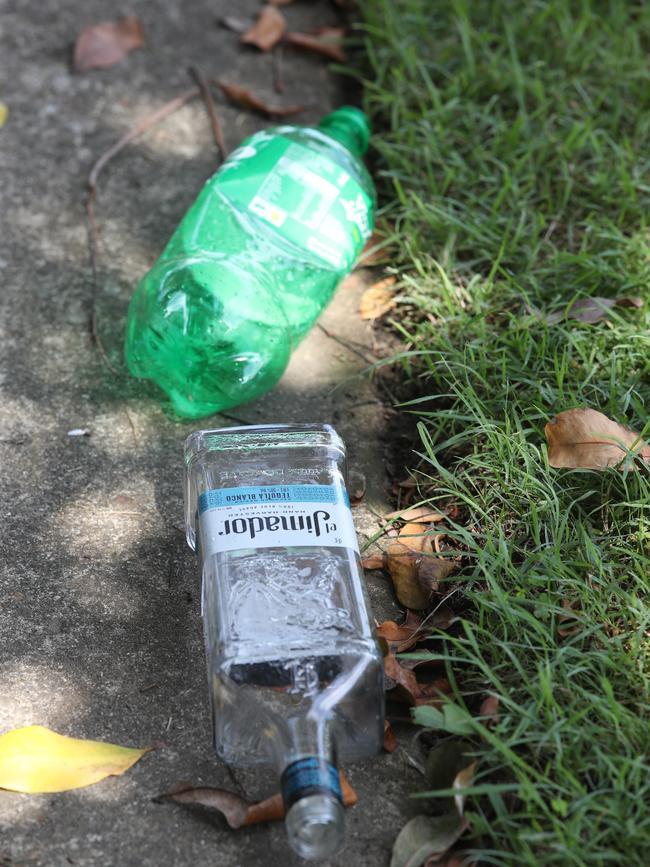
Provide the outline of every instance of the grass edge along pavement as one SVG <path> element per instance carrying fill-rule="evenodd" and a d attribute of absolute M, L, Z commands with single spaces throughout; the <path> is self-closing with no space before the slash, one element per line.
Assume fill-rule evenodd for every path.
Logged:
<path fill-rule="evenodd" d="M 461 621 L 437 634 L 436 647 L 454 689 L 454 699 L 474 733 L 465 744 L 479 762 L 465 807 L 471 826 L 461 848 L 484 865 L 643 865 L 650 851 L 649 678 L 650 473 L 643 464 L 635 471 L 559 471 L 548 467 L 543 425 L 558 412 L 578 406 L 593 407 L 649 436 L 650 397 L 648 132 L 650 128 L 650 7 L 642 4 L 582 2 L 468 4 L 459 0 L 361 0 L 358 10 L 365 106 L 375 123 L 374 156 L 385 220 L 393 226 L 393 262 L 400 275 L 399 305 L 388 318 L 404 339 L 405 351 L 398 360 L 412 397 L 400 410 L 415 417 L 420 439 L 412 463 L 419 499 L 460 509 L 446 542 L 463 553 L 463 570 L 447 580 Z M 641 296 L 641 309 L 615 310 L 591 325 L 570 318 L 571 303 L 586 296 Z M 499 697 L 498 720 L 488 729 L 475 719 L 485 697 Z M 421 812 L 435 812 L 442 800 L 419 793 Z"/>

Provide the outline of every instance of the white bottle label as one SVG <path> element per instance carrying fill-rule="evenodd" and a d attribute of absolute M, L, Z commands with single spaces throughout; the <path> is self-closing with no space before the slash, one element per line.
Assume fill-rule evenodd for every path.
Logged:
<path fill-rule="evenodd" d="M 340 485 L 306 485 L 274 485 L 213 489 L 202 494 L 199 499 L 201 542 L 204 557 L 220 552 L 275 547 L 348 547 L 358 552 L 358 545 L 347 494 Z"/>

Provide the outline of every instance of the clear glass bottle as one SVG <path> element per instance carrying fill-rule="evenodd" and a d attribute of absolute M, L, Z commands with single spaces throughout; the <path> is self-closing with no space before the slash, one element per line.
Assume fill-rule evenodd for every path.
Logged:
<path fill-rule="evenodd" d="M 289 842 L 303 858 L 326 858 L 343 843 L 344 823 L 337 764 L 373 756 L 383 742 L 383 661 L 370 624 L 357 543 L 346 490 L 345 446 L 330 425 L 279 425 L 198 431 L 189 437 L 185 445 L 187 541 L 197 551 L 202 572 L 202 608 L 213 719 L 215 748 L 220 759 L 235 765 L 272 764 L 281 776 Z"/>

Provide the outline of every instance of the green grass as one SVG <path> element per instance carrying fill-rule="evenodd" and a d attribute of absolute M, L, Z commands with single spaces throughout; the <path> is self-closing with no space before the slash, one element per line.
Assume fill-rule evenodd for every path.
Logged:
<path fill-rule="evenodd" d="M 457 700 L 474 713 L 487 694 L 501 697 L 501 721 L 490 733 L 472 740 L 481 761 L 468 807 L 472 820 L 470 847 L 485 865 L 647 865 L 650 858 L 650 605 L 650 474 L 645 467 L 636 472 L 555 471 L 548 466 L 542 427 L 557 411 L 589 405 L 647 435 L 650 431 L 650 240 L 650 5 L 639 2 L 463 2 L 452 0 L 360 0 L 366 61 L 363 72 L 366 106 L 375 122 L 374 158 L 386 219 L 395 224 L 396 264 L 401 268 L 401 303 L 393 320 L 406 345 L 400 361 L 411 398 L 402 411 L 416 416 L 420 439 L 413 462 L 423 495 L 462 506 L 452 537 L 464 551 L 462 624 L 438 643 L 456 683 Z M 551 327 L 543 318 L 581 296 L 639 294 L 647 303 L 642 310 L 624 310 L 593 326 L 566 319 Z M 579 630 L 561 636 L 568 603 L 573 605 Z"/>

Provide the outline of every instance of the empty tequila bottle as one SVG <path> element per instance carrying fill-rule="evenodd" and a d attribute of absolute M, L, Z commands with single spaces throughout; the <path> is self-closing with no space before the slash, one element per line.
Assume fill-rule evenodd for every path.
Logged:
<path fill-rule="evenodd" d="M 379 751 L 383 737 L 383 683 L 382 656 L 373 635 L 367 608 L 357 543 L 345 486 L 345 447 L 330 425 L 280 425 L 199 431 L 188 438 L 185 450 L 187 539 L 198 552 L 202 573 L 202 604 L 216 753 L 229 764 L 273 764 L 280 775 L 290 844 L 304 858 L 322 858 L 339 848 L 343 840 L 343 812 L 336 763 L 368 757 Z"/>

